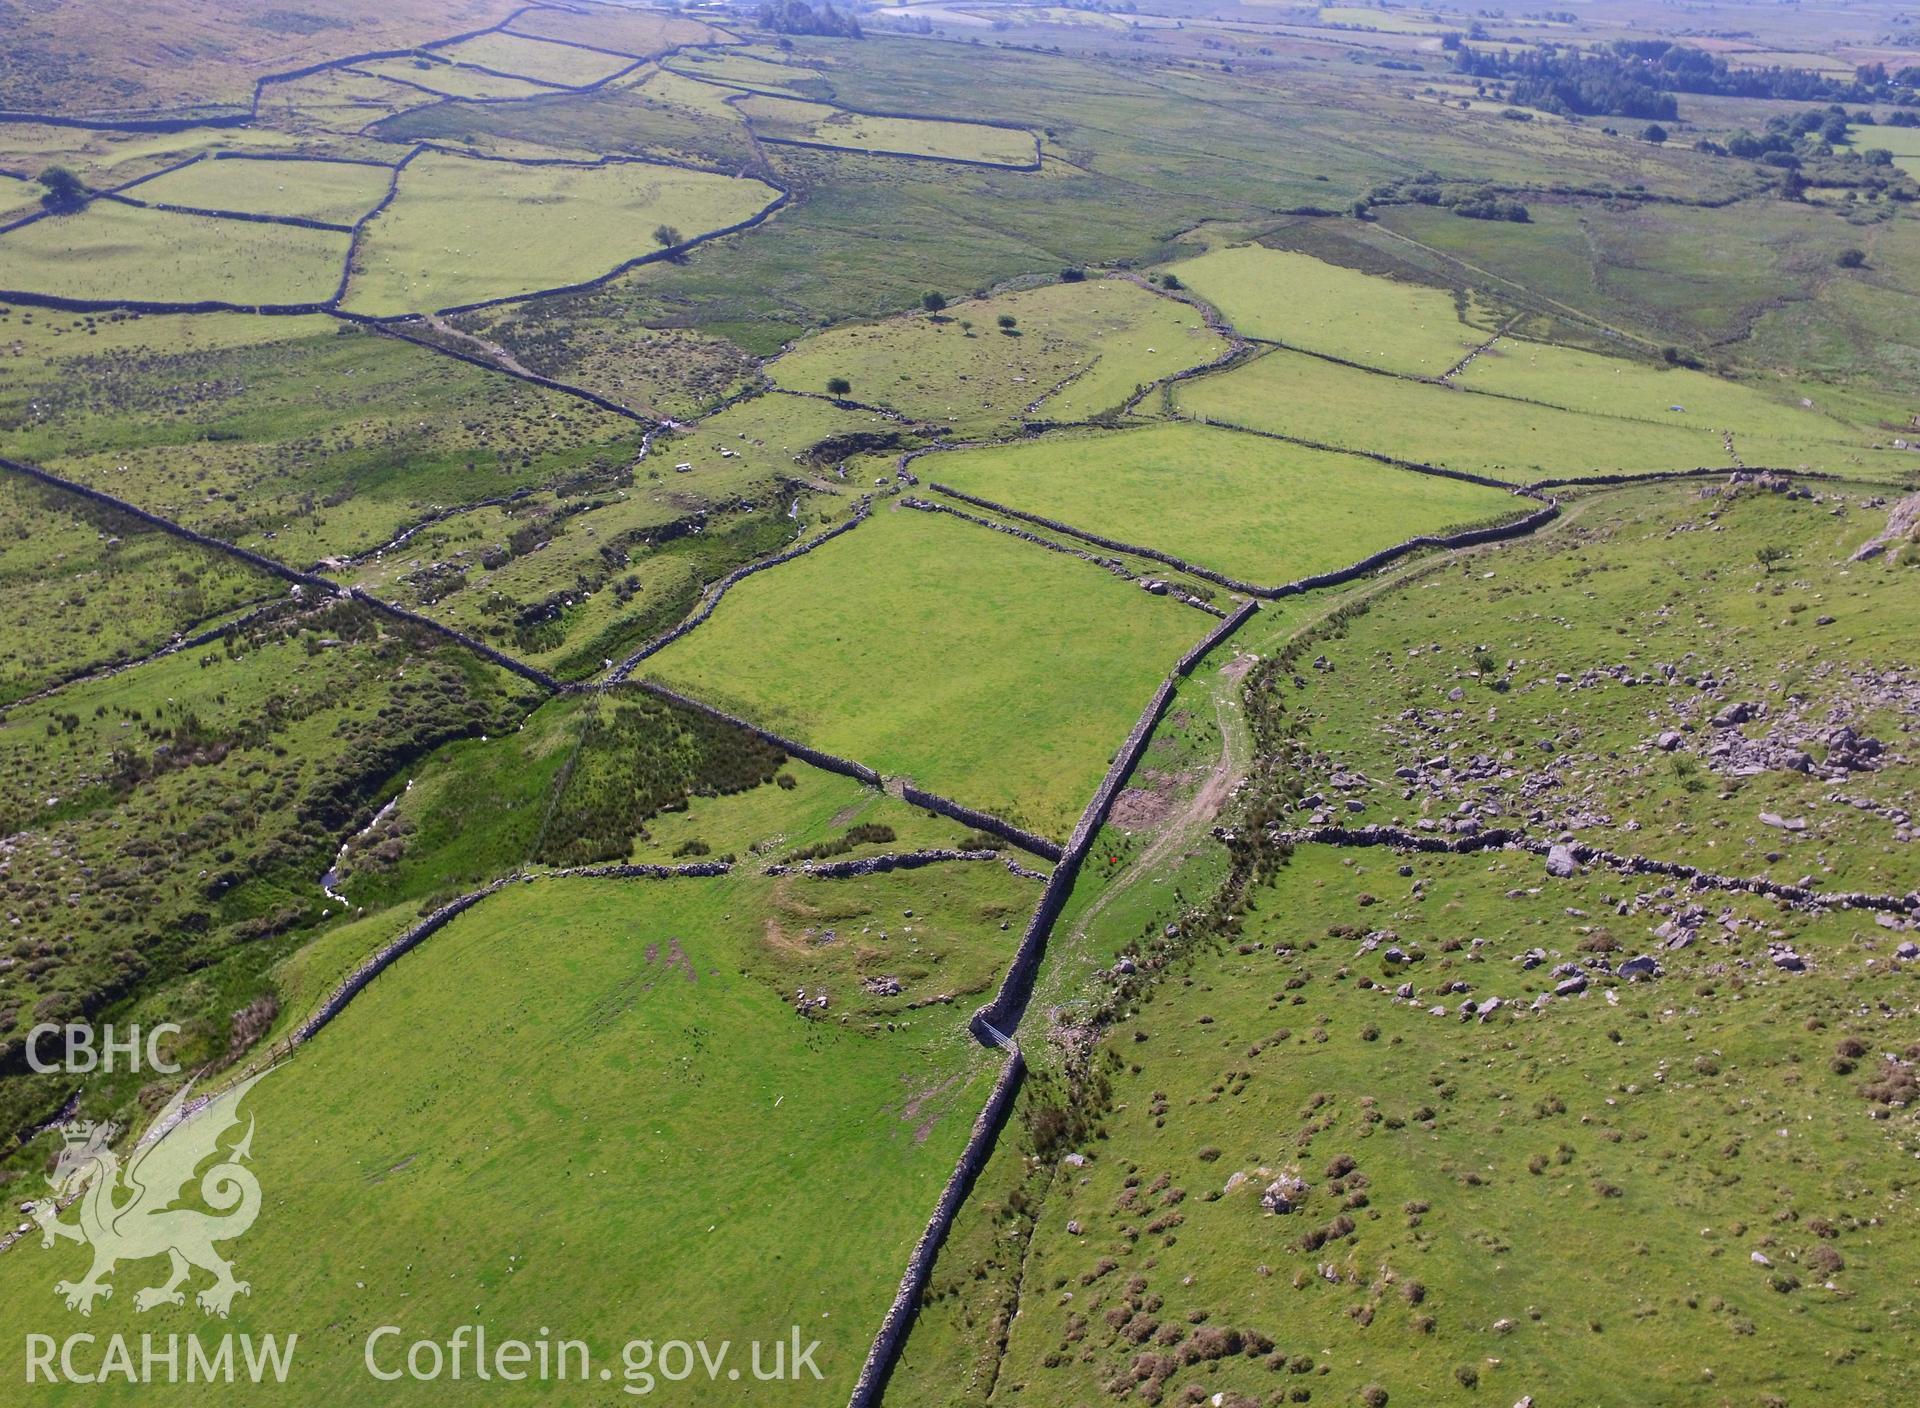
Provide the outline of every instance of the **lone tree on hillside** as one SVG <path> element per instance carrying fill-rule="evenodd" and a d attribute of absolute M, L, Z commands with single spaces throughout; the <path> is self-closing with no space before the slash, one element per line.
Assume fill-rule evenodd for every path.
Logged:
<path fill-rule="evenodd" d="M 45 190 L 40 200 L 43 208 L 54 214 L 72 214 L 84 209 L 90 198 L 88 190 L 72 171 L 62 166 L 53 166 L 43 172 L 38 180 Z"/>
<path fill-rule="evenodd" d="M 844 397 L 850 394 L 852 388 L 849 380 L 843 377 L 836 376 L 828 379 L 826 386 L 828 394 L 835 397 Z"/>
<path fill-rule="evenodd" d="M 929 291 L 922 295 L 921 302 L 923 309 L 930 313 L 939 313 L 947 307 L 947 301 L 944 295 L 936 291 Z"/>
<path fill-rule="evenodd" d="M 679 229 L 671 225 L 662 223 L 653 230 L 653 240 L 664 249 L 671 250 L 683 243 L 683 235 Z"/>
<path fill-rule="evenodd" d="M 1787 560 L 1791 555 L 1788 549 L 1779 545 L 1764 545 L 1755 550 L 1754 560 L 1762 569 L 1764 573 L 1770 574 L 1777 565 Z"/>
<path fill-rule="evenodd" d="M 1642 140 L 1655 145 L 1663 144 L 1669 139 L 1669 133 L 1667 129 L 1655 122 L 1646 126 L 1642 133 Z"/>
<path fill-rule="evenodd" d="M 1853 269 L 1863 267 L 1866 262 L 1865 252 L 1857 248 L 1847 248 L 1839 253 L 1836 257 L 1836 263 L 1840 268 Z"/>

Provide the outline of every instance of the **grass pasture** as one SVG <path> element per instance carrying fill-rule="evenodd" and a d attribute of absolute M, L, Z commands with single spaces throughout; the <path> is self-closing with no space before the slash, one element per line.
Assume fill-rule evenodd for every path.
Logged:
<path fill-rule="evenodd" d="M 879 963 L 999 951 L 998 913 L 1031 883 L 975 865 L 801 891 L 802 881 L 550 882 L 508 890 L 464 916 L 380 979 L 320 1038 L 251 1092 L 254 1166 L 270 1200 L 237 1258 L 254 1291 L 233 1305 L 233 1330 L 301 1332 L 301 1362 L 280 1398 L 315 1405 L 338 1401 L 338 1383 L 361 1378 L 364 1336 L 383 1323 L 439 1338 L 476 1321 L 532 1339 L 540 1326 L 587 1343 L 618 1384 L 626 1341 L 681 1336 L 729 1339 L 744 1368 L 749 1340 L 817 1339 L 820 1376 L 784 1386 L 782 1402 L 842 1403 L 875 1327 L 997 1065 L 942 1007 L 878 1034 L 837 1021 L 841 1000 L 809 1021 L 785 1000 L 812 964 L 783 946 L 824 922 Z M 42 1254 L 35 1240 L 0 1260 L 0 1279 L 25 1322 L 55 1330 L 68 1316 L 47 1287 L 69 1258 Z M 126 1292 L 97 1307 L 92 1327 L 144 1328 Z M 381 1393 L 392 1402 L 444 1403 L 446 1385 L 414 1381 Z M 180 1387 L 180 1402 L 245 1402 L 256 1390 L 218 1386 Z M 596 1378 L 556 1387 L 557 1401 L 597 1401 L 610 1387 Z"/>
<path fill-rule="evenodd" d="M 458 99 L 483 100 L 531 97 L 554 91 L 552 87 L 459 64 L 422 49 L 411 55 L 379 59 L 355 65 L 352 71 L 419 87 L 441 96 Z"/>
<path fill-rule="evenodd" d="M 667 70 L 707 82 L 805 99 L 821 84 L 822 75 L 819 69 L 733 49 L 686 50 L 666 62 Z"/>
<path fill-rule="evenodd" d="M 1003 432 L 1024 420 L 1078 421 L 1116 410 L 1144 384 L 1217 358 L 1226 348 L 1194 308 L 1120 279 L 1087 279 L 953 303 L 940 315 L 911 314 L 827 331 L 801 341 L 767 368 L 776 384 L 790 390 L 823 393 L 830 377 L 845 377 L 856 400 L 890 407 L 916 419 L 946 424 L 965 436 Z M 997 327 L 999 317 L 1015 318 L 1014 336 Z"/>
<path fill-rule="evenodd" d="M 1115 740 L 1124 736 L 1160 678 L 1211 623 L 1196 612 L 1147 595 L 1088 565 L 964 523 L 883 504 L 868 523 L 801 558 L 738 584 L 708 622 L 647 662 L 642 672 L 769 727 L 1055 836 L 1066 834 L 1104 772 Z"/>
<path fill-rule="evenodd" d="M 1483 314 L 1475 324 L 1462 321 L 1460 300 L 1447 290 L 1388 279 L 1333 265 L 1300 253 L 1248 245 L 1224 247 L 1171 266 L 1171 272 L 1215 307 L 1241 333 L 1382 370 L 1429 378 L 1441 375 L 1492 334 L 1492 324 Z"/>
<path fill-rule="evenodd" d="M 388 167 L 352 162 L 295 160 L 206 159 L 136 186 L 129 195 L 144 202 L 256 214 L 304 217 L 339 224 L 351 224 L 369 211 L 386 194 L 392 174 Z"/>
<path fill-rule="evenodd" d="M 1920 177 L 1920 128 L 1877 125 L 1869 127 L 1856 126 L 1849 129 L 1849 144 L 1854 150 L 1865 151 L 1877 148 L 1892 152 L 1895 166 Z"/>
<path fill-rule="evenodd" d="M 1216 427 L 1174 424 L 1107 433 L 1046 436 L 1039 440 L 921 457 L 913 466 L 922 478 L 1102 535 L 1172 553 L 1257 585 L 1270 586 L 1344 566 L 1414 535 L 1497 518 L 1523 505 L 1505 492 L 1436 476 L 1422 475 Z"/>
<path fill-rule="evenodd" d="M 632 60 L 588 49 L 495 31 L 431 51 L 462 65 L 480 67 L 535 81 L 569 87 L 582 87 L 601 81 L 632 65 Z"/>
<path fill-rule="evenodd" d="M 47 218 L 0 236 L 0 278 L 19 291 L 109 303 L 123 300 L 178 302 L 221 301 L 244 306 L 319 302 L 333 297 L 348 252 L 347 234 L 291 226 L 227 220 L 132 207 L 113 201 L 95 201 L 79 214 Z"/>
<path fill-rule="evenodd" d="M 1555 405 L 1580 412 L 1668 425 L 1688 425 L 1733 435 L 1736 452 L 1755 465 L 1796 465 L 1814 456 L 1864 448 L 1883 438 L 1799 402 L 1823 398 L 1821 388 L 1780 382 L 1774 393 L 1703 372 L 1603 357 L 1565 347 L 1504 338 L 1477 358 L 1455 380 L 1461 387 Z"/>
<path fill-rule="evenodd" d="M 1613 473 L 1645 473 L 1730 465 L 1722 434 L 1694 425 L 1596 415 L 1363 372 L 1281 349 L 1224 374 L 1183 383 L 1174 388 L 1174 403 L 1186 414 L 1347 449 L 1365 450 L 1518 482 Z M 1884 477 L 1897 475 L 1912 466 L 1899 453 L 1828 441 L 1793 441 L 1796 458 L 1787 466 Z"/>
<path fill-rule="evenodd" d="M 736 103 L 762 137 L 811 142 L 858 152 L 926 157 L 1013 166 L 1029 164 L 1036 160 L 1035 138 L 1028 132 L 954 119 L 887 117 L 846 111 L 829 105 L 755 94 Z"/>
<path fill-rule="evenodd" d="M 381 315 L 445 308 L 587 281 L 658 248 L 649 233 L 662 221 L 676 226 L 688 237 L 747 219 L 770 203 L 776 193 L 759 181 L 636 162 L 594 167 L 531 167 L 428 152 L 407 166 L 394 203 L 367 227 L 345 303 L 353 311 Z"/>

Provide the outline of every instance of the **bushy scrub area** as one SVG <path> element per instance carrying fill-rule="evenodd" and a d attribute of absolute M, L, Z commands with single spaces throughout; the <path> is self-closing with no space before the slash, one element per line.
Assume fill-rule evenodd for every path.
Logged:
<path fill-rule="evenodd" d="M 368 551 L 440 510 L 578 476 L 608 475 L 637 453 L 642 427 L 568 397 L 506 379 L 399 340 L 319 319 L 266 320 L 49 315 L 20 310 L 0 319 L 0 341 L 14 329 L 37 356 L 0 359 L 0 406 L 19 419 L 9 452 L 209 534 L 300 564 Z"/>
<path fill-rule="evenodd" d="M 852 398 L 950 427 L 962 436 L 1003 433 L 1023 421 L 1084 421 L 1115 413 L 1141 389 L 1161 378 L 1205 364 L 1224 354 L 1226 345 L 1194 308 L 1121 279 L 1074 279 L 1033 289 L 951 303 L 930 289 L 923 312 L 834 330 L 802 340 L 767 368 L 781 388 L 818 394 L 844 381 Z"/>

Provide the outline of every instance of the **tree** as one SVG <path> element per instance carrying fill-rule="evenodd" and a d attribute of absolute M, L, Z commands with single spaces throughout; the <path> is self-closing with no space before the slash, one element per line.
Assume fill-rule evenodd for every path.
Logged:
<path fill-rule="evenodd" d="M 670 250 L 684 243 L 681 231 L 672 225 L 663 223 L 657 226 L 653 232 L 653 239 L 661 248 Z"/>
<path fill-rule="evenodd" d="M 846 397 L 852 389 L 850 381 L 843 377 L 836 376 L 828 379 L 826 386 L 828 394 L 835 397 Z"/>
<path fill-rule="evenodd" d="M 1764 572 L 1770 574 L 1775 566 L 1784 561 L 1790 556 L 1789 549 L 1779 545 L 1764 545 L 1755 550 L 1754 559 Z"/>
<path fill-rule="evenodd" d="M 1855 269 L 1863 267 L 1866 262 L 1865 252 L 1857 248 L 1848 248 L 1840 252 L 1836 257 L 1836 264 L 1840 267 L 1846 269 Z"/>
<path fill-rule="evenodd" d="M 43 208 L 53 214 L 71 214 L 85 208 L 90 198 L 90 192 L 72 171 L 62 166 L 52 166 L 43 172 L 38 180 L 45 190 L 40 200 Z"/>
<path fill-rule="evenodd" d="M 1655 122 L 1646 126 L 1641 135 L 1643 140 L 1649 143 L 1657 145 L 1665 143 L 1669 136 L 1667 129 Z"/>
<path fill-rule="evenodd" d="M 943 294 L 936 291 L 926 291 L 921 298 L 921 304 L 924 310 L 930 313 L 939 313 L 947 307 L 947 301 Z"/>
<path fill-rule="evenodd" d="M 998 326 L 1003 330 L 1011 331 L 1017 327 L 1017 318 L 1010 314 L 1001 314 L 997 319 Z"/>

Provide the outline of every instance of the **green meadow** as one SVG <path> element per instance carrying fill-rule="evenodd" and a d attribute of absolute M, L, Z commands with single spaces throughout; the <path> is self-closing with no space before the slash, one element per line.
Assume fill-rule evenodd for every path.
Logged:
<path fill-rule="evenodd" d="M 1415 535 L 1497 518 L 1523 506 L 1506 492 L 1433 475 L 1423 475 L 1223 428 L 1182 423 L 1107 433 L 1050 435 L 1042 439 L 922 457 L 913 466 L 923 479 L 1108 537 L 1165 551 L 1257 585 L 1270 586 L 1341 567 Z"/>
<path fill-rule="evenodd" d="M 251 1286 L 223 1329 L 301 1335 L 296 1371 L 281 1394 L 288 1402 L 335 1402 L 341 1382 L 361 1382 L 364 1336 L 381 1324 L 404 1326 L 404 1342 L 484 1321 L 494 1336 L 580 1338 L 618 1376 L 628 1340 L 686 1338 L 788 1340 L 796 1323 L 822 1374 L 786 1388 L 783 1402 L 840 1403 L 997 1064 L 957 1032 L 958 1016 L 940 1007 L 881 1028 L 840 1018 L 860 1010 L 862 992 L 831 984 L 828 1008 L 801 1015 L 789 1004 L 794 988 L 833 962 L 808 951 L 856 950 L 869 971 L 955 961 L 995 967 L 1008 941 L 997 925 L 1033 887 L 988 866 L 953 866 L 866 881 L 551 881 L 509 889 L 470 912 L 381 977 L 333 1026 L 255 1088 L 243 1107 L 256 1126 L 252 1160 L 267 1206 L 233 1256 Z M 85 1253 L 30 1244 L 0 1259 L 0 1279 L 22 1325 L 60 1332 L 74 1319 L 50 1289 Z M 154 1313 L 136 1319 L 129 1283 L 97 1309 L 87 1329 L 152 1329 Z M 444 1384 L 380 1386 L 390 1402 L 444 1402 Z M 557 1402 L 601 1402 L 609 1388 L 595 1379 L 549 1388 Z M 250 1388 L 180 1388 L 196 1401 L 247 1401 Z M 103 1386 L 88 1401 L 116 1401 Z"/>
<path fill-rule="evenodd" d="M 303 217 L 349 225 L 367 213 L 386 193 L 393 172 L 387 167 L 348 162 L 206 159 L 139 185 L 130 194 L 142 201 L 224 211 Z"/>
<path fill-rule="evenodd" d="M 1106 769 L 1109 754 L 1172 664 L 1211 625 L 1210 619 L 1113 578 L 1097 568 L 968 524 L 887 504 L 862 526 L 799 559 L 736 585 L 706 624 L 646 662 L 642 672 L 770 728 L 1056 837 L 1067 833 Z"/>
<path fill-rule="evenodd" d="M 355 311 L 380 315 L 444 308 L 591 280 L 622 263 L 658 249 L 650 233 L 658 224 L 671 223 L 688 238 L 748 218 L 770 203 L 774 193 L 761 182 L 642 163 L 589 167 L 527 167 L 429 152 L 404 171 L 396 200 L 365 232 L 345 305 Z"/>
<path fill-rule="evenodd" d="M 1170 272 L 1218 309 L 1238 332 L 1377 369 L 1420 377 L 1438 377 L 1493 334 L 1492 320 L 1482 312 L 1476 325 L 1461 318 L 1463 300 L 1448 290 L 1369 275 L 1299 253 L 1256 245 L 1227 246 L 1170 266 Z"/>
<path fill-rule="evenodd" d="M 1271 432 L 1344 449 L 1363 450 L 1516 482 L 1617 473 L 1646 473 L 1731 465 L 1722 434 L 1675 415 L 1669 422 L 1593 414 L 1360 371 L 1294 352 L 1276 350 L 1227 373 L 1183 383 L 1173 389 L 1179 411 L 1206 420 Z M 1909 463 L 1897 454 L 1834 441 L 1781 442 L 1796 457 L 1788 465 L 1843 474 L 1882 476 L 1900 473 Z"/>
<path fill-rule="evenodd" d="M 630 66 L 631 60 L 589 49 L 496 31 L 436 49 L 432 52 L 463 65 L 477 66 L 545 83 L 576 87 L 594 83 Z"/>
<path fill-rule="evenodd" d="M 755 93 L 736 104 L 763 136 L 814 142 L 850 150 L 1016 165 L 1032 163 L 1036 158 L 1035 139 L 1031 133 L 957 119 L 926 119 L 880 116 L 848 111 L 830 105 Z"/>
<path fill-rule="evenodd" d="M 43 219 L 0 236 L 0 256 L 8 285 L 21 291 L 77 299 L 181 302 L 218 301 L 244 305 L 320 302 L 332 298 L 347 256 L 349 237 L 343 233 L 282 225 L 236 221 L 146 209 L 97 199 L 79 213 Z"/>

